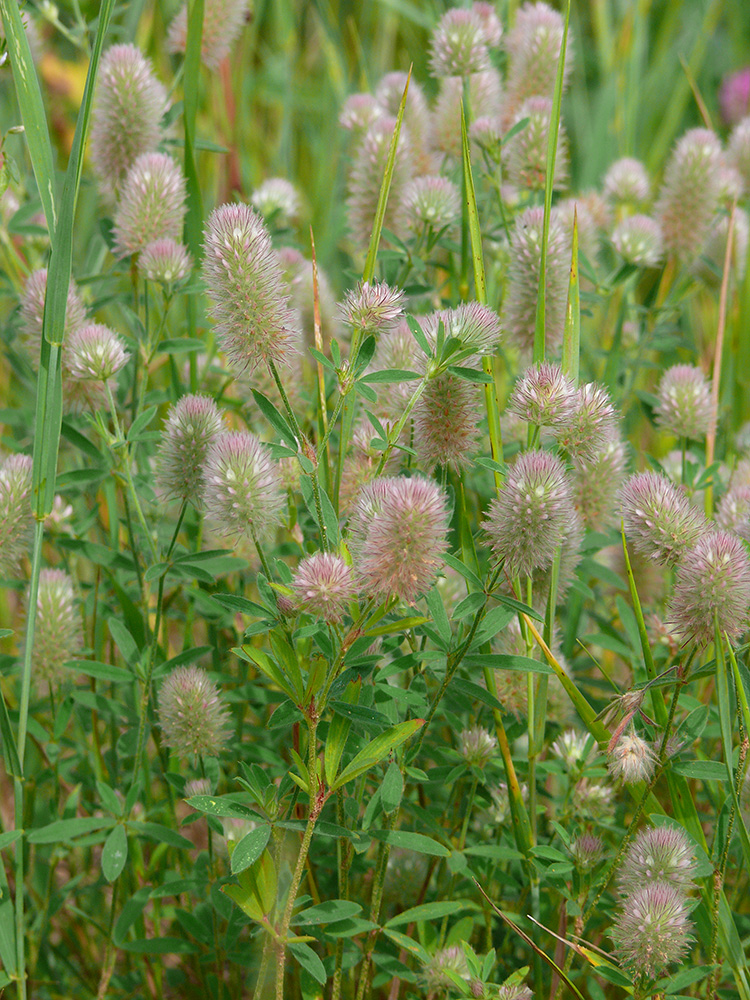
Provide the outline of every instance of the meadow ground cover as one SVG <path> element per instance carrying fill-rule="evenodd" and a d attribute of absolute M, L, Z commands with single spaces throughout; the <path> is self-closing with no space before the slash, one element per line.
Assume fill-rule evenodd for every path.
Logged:
<path fill-rule="evenodd" d="M 723 3 L 428 4 L 222 1 L 30 4 L 0 0 L 4 37 L 0 227 L 2 338 L 0 432 L 0 989 L 20 998 L 186 997 L 363 1000 L 367 998 L 749 998 L 750 486 L 750 14 Z"/>

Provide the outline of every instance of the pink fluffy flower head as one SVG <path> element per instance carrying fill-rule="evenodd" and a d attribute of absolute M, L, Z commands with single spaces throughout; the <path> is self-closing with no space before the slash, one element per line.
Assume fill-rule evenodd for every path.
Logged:
<path fill-rule="evenodd" d="M 289 305 L 287 289 L 280 263 L 273 249 L 268 232 L 261 218 L 245 204 L 225 204 L 214 211 L 209 218 L 205 229 L 203 275 L 215 319 L 219 341 L 234 372 L 240 374 L 266 360 L 281 363 L 294 352 L 301 336 L 296 318 Z"/>
<path fill-rule="evenodd" d="M 424 331 L 431 344 L 435 345 L 440 322 L 442 322 L 446 339 L 457 338 L 465 348 L 472 348 L 479 356 L 493 353 L 499 345 L 502 331 L 500 319 L 494 310 L 477 302 L 469 302 L 452 309 L 439 310 L 431 314 L 423 325 Z"/>
<path fill-rule="evenodd" d="M 641 161 L 631 157 L 624 157 L 612 163 L 605 175 L 603 186 L 607 199 L 615 204 L 634 205 L 638 206 L 648 200 L 651 187 L 649 176 L 644 165 Z"/>
<path fill-rule="evenodd" d="M 356 497 L 350 520 L 350 544 L 357 581 L 365 592 L 384 599 L 394 595 L 407 603 L 414 603 L 418 596 L 430 588 L 443 562 L 443 556 L 447 549 L 448 515 L 447 497 L 437 483 L 424 478 L 380 477 L 365 485 Z"/>
<path fill-rule="evenodd" d="M 98 75 L 96 96 L 91 118 L 91 161 L 98 181 L 107 198 L 113 197 L 131 166 L 140 155 L 154 151 L 158 146 L 162 133 L 161 120 L 167 106 L 167 95 L 164 87 L 154 74 L 151 63 L 134 44 L 118 44 L 111 47 L 103 54 Z"/>
<path fill-rule="evenodd" d="M 43 319 L 47 285 L 47 269 L 39 269 L 32 272 L 27 279 L 20 301 L 20 333 L 22 342 L 33 368 L 38 371 L 42 338 Z M 64 335 L 66 340 L 76 330 L 87 323 L 86 310 L 74 282 L 71 281 L 67 298 Z"/>
<path fill-rule="evenodd" d="M 250 10 L 250 0 L 205 0 L 201 49 L 201 59 L 208 69 L 215 71 L 229 54 L 232 47 L 242 31 Z M 175 53 L 185 53 L 187 38 L 187 4 L 185 2 L 169 26 L 167 44 L 169 51 Z"/>
<path fill-rule="evenodd" d="M 461 158 L 461 137 L 460 110 L 464 92 L 463 81 L 459 76 L 442 77 L 439 82 L 439 92 L 433 107 L 431 140 L 433 148 L 454 158 Z M 499 73 L 493 66 L 482 72 L 473 74 L 468 78 L 469 96 L 469 105 L 474 120 L 490 115 L 497 115 L 503 96 L 502 82 Z"/>
<path fill-rule="evenodd" d="M 15 453 L 0 461 L 0 577 L 14 573 L 29 545 L 34 521 L 31 505 L 32 475 L 32 460 L 30 456 Z"/>
<path fill-rule="evenodd" d="M 524 210 L 518 215 L 511 233 L 507 291 L 503 305 L 503 327 L 512 341 L 523 351 L 529 353 L 533 346 L 540 272 L 544 209 L 539 206 Z M 562 341 L 571 257 L 570 237 L 554 211 L 550 219 L 545 295 L 546 311 L 546 342 L 548 350 L 555 350 Z"/>
<path fill-rule="evenodd" d="M 218 756 L 225 746 L 229 738 L 229 714 L 222 704 L 219 690 L 202 669 L 195 666 L 181 666 L 172 671 L 164 681 L 159 692 L 158 701 L 158 715 L 165 743 L 181 757 Z"/>
<path fill-rule="evenodd" d="M 562 371 L 559 365 L 545 361 L 529 367 L 517 381 L 507 405 L 507 410 L 531 424 L 538 426 L 554 426 L 568 423 L 574 419 L 578 405 L 575 385 Z"/>
<path fill-rule="evenodd" d="M 692 505 L 686 496 L 665 476 L 652 472 L 636 473 L 626 481 L 620 492 L 621 509 L 626 535 L 637 551 L 658 562 L 672 566 L 707 532 L 707 523 L 700 511 Z"/>
<path fill-rule="evenodd" d="M 560 423 L 554 427 L 554 432 L 560 446 L 575 458 L 592 459 L 598 455 L 605 444 L 611 440 L 615 432 L 615 411 L 607 391 L 604 387 L 593 383 L 586 383 L 578 387 L 574 415 L 569 421 Z"/>
<path fill-rule="evenodd" d="M 456 185 L 448 179 L 438 176 L 426 176 L 417 178 L 409 183 L 404 189 L 401 210 L 405 218 L 407 227 L 416 235 L 430 229 L 436 233 L 447 227 L 455 225 L 460 216 L 460 196 Z"/>
<path fill-rule="evenodd" d="M 719 93 L 719 102 L 722 118 L 726 126 L 733 126 L 750 114 L 750 66 L 747 66 L 725 76 L 722 82 Z"/>
<path fill-rule="evenodd" d="M 32 654 L 32 673 L 38 686 L 46 691 L 47 685 L 59 686 L 67 673 L 64 663 L 79 656 L 83 648 L 83 639 L 79 614 L 76 604 L 73 579 L 63 570 L 44 568 L 40 574 L 37 601 L 34 643 Z"/>
<path fill-rule="evenodd" d="M 636 980 L 653 980 L 662 974 L 668 967 L 684 958 L 692 941 L 692 924 L 688 915 L 688 906 L 685 896 L 673 886 L 659 881 L 651 881 L 632 892 L 623 902 L 611 932 L 616 954 L 622 964 Z"/>
<path fill-rule="evenodd" d="M 662 377 L 656 393 L 658 400 L 655 410 L 657 423 L 668 432 L 678 436 L 695 439 L 705 437 L 708 431 L 712 413 L 710 388 L 702 371 L 698 367 L 687 365 L 675 365 L 668 369 Z"/>
<path fill-rule="evenodd" d="M 160 153 L 145 153 L 138 157 L 130 168 L 123 182 L 113 222 L 114 251 L 117 256 L 122 257 L 138 253 L 155 240 L 168 238 L 176 241 L 180 239 L 186 207 L 186 182 L 181 169 L 173 157 Z"/>
<path fill-rule="evenodd" d="M 722 498 L 716 511 L 715 518 L 719 527 L 742 538 L 747 542 L 750 542 L 750 486 L 742 485 L 735 486 L 733 485 Z"/>
<path fill-rule="evenodd" d="M 171 238 L 162 238 L 147 244 L 140 254 L 138 261 L 138 268 L 147 280 L 158 282 L 168 287 L 181 281 L 188 275 L 192 266 L 192 258 L 184 245 Z"/>
<path fill-rule="evenodd" d="M 495 4 L 484 0 L 476 0 L 472 5 L 472 10 L 480 20 L 486 43 L 489 48 L 497 48 L 501 45 L 503 34 L 502 24 L 498 16 Z"/>
<path fill-rule="evenodd" d="M 690 259 L 699 251 L 719 204 L 721 185 L 722 150 L 717 136 L 708 129 L 691 129 L 681 137 L 671 155 L 666 167 L 655 213 L 661 226 L 667 251 L 683 259 Z"/>
<path fill-rule="evenodd" d="M 649 216 L 638 214 L 624 218 L 615 228 L 612 234 L 612 242 L 615 249 L 627 263 L 643 268 L 656 267 L 661 262 L 664 253 L 663 236 L 659 223 Z"/>
<path fill-rule="evenodd" d="M 222 415 L 212 398 L 201 395 L 185 395 L 170 410 L 167 416 L 158 451 L 156 466 L 157 493 L 163 500 L 182 499 L 198 502 L 202 488 L 203 468 L 209 449 L 218 439 L 224 428 Z"/>
<path fill-rule="evenodd" d="M 517 12 L 515 24 L 507 39 L 509 61 L 507 82 L 509 110 L 514 113 L 523 101 L 532 96 L 552 97 L 562 42 L 564 26 L 561 14 L 544 2 L 525 2 Z M 569 36 L 565 72 L 567 78 L 571 61 Z"/>
<path fill-rule="evenodd" d="M 615 522 L 617 502 L 617 490 L 621 487 L 624 477 L 627 455 L 627 448 L 617 430 L 613 428 L 613 433 L 592 456 L 573 459 L 573 483 L 575 504 L 586 526 L 592 530 L 605 530 Z"/>
<path fill-rule="evenodd" d="M 750 558 L 741 539 L 724 531 L 713 531 L 700 538 L 692 548 L 684 554 L 678 566 L 674 590 L 667 614 L 667 621 L 683 640 L 704 647 L 714 640 L 714 625 L 717 621 L 720 636 L 725 632 L 731 640 L 736 640 L 747 629 L 750 612 Z"/>
<path fill-rule="evenodd" d="M 566 538 L 575 519 L 571 484 L 562 461 L 550 453 L 536 450 L 522 453 L 510 470 L 497 498 L 490 505 L 488 518 L 483 524 L 496 559 L 502 560 L 509 575 L 525 577 L 537 569 L 546 570 L 551 566 L 558 548 Z"/>
<path fill-rule="evenodd" d="M 515 114 L 514 124 L 528 118 L 526 125 L 508 141 L 506 146 L 507 158 L 507 177 L 511 184 L 531 190 L 542 191 L 545 187 L 547 164 L 547 151 L 552 110 L 551 98 L 535 96 L 526 99 Z M 558 133 L 553 186 L 556 191 L 567 186 L 567 139 L 565 130 L 561 121 Z"/>
<path fill-rule="evenodd" d="M 360 280 L 353 290 L 348 291 L 340 308 L 340 312 L 345 324 L 355 330 L 361 330 L 364 335 L 378 336 L 389 333 L 396 329 L 404 313 L 404 293 L 400 289 L 392 288 L 384 282 L 372 283 Z"/>
<path fill-rule="evenodd" d="M 620 894 L 624 896 L 635 891 L 643 885 L 656 879 L 667 883 L 686 894 L 692 889 L 696 863 L 694 857 L 694 847 L 684 831 L 677 827 L 664 825 L 641 830 L 627 849 L 620 863 L 617 873 L 617 883 Z"/>
<path fill-rule="evenodd" d="M 584 834 L 571 841 L 569 848 L 570 853 L 578 869 L 583 872 L 592 871 L 603 857 L 604 846 L 600 837 L 589 834 Z"/>
<path fill-rule="evenodd" d="M 489 55 L 483 21 L 478 12 L 472 9 L 450 8 L 442 17 L 433 32 L 430 45 L 430 62 L 431 74 L 436 77 L 466 77 L 485 70 L 489 67 Z"/>
<path fill-rule="evenodd" d="M 294 185 L 284 178 L 269 178 L 256 188 L 251 197 L 253 208 L 268 221 L 273 220 L 276 226 L 287 227 L 293 223 L 299 215 L 301 207 L 300 197 Z"/>
<path fill-rule="evenodd" d="M 330 622 L 339 622 L 349 603 L 356 595 L 351 569 L 341 557 L 330 553 L 315 553 L 300 562 L 291 584 L 295 595 L 297 608 Z"/>
<path fill-rule="evenodd" d="M 99 324 L 91 324 L 78 329 L 71 335 L 67 347 L 67 365 L 70 376 L 75 379 L 96 381 L 106 383 L 124 367 L 130 356 L 126 350 L 120 337 L 106 326 Z"/>
<path fill-rule="evenodd" d="M 737 170 L 743 180 L 745 191 L 750 191 L 750 115 L 738 122 L 731 134 L 727 148 L 727 161 L 730 166 Z"/>
<path fill-rule="evenodd" d="M 203 482 L 203 500 L 207 516 L 219 534 L 229 537 L 267 538 L 280 521 L 284 503 L 280 473 L 267 448 L 255 435 L 245 432 L 232 432 L 220 435 L 209 448 L 204 467 Z"/>
<path fill-rule="evenodd" d="M 480 432 L 480 386 L 459 377 L 448 371 L 430 379 L 413 411 L 414 431 L 414 445 L 419 464 L 429 471 L 437 465 L 451 465 L 459 468 L 468 464 L 477 448 Z"/>

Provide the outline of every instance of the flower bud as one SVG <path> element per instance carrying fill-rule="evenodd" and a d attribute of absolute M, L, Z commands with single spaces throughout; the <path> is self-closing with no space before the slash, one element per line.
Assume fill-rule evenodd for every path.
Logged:
<path fill-rule="evenodd" d="M 344 301 L 340 307 L 340 312 L 345 324 L 354 330 L 360 330 L 363 336 L 386 334 L 396 329 L 404 313 L 404 293 L 399 289 L 389 287 L 385 282 L 375 283 L 359 281 L 353 290 L 347 292 Z"/>
<path fill-rule="evenodd" d="M 584 834 L 570 842 L 569 851 L 579 871 L 586 872 L 593 870 L 603 857 L 603 843 L 600 837 L 594 835 Z"/>
<path fill-rule="evenodd" d="M 722 529 L 737 535 L 750 543 L 750 486 L 737 486 L 733 485 L 720 501 L 715 516 L 716 522 Z"/>
<path fill-rule="evenodd" d="M 552 427 L 572 421 L 578 408 L 576 385 L 562 372 L 559 365 L 547 361 L 528 367 L 515 384 L 507 406 L 507 411 L 517 415 L 532 425 Z"/>
<path fill-rule="evenodd" d="M 438 234 L 444 228 L 453 226 L 459 221 L 461 210 L 459 192 L 454 183 L 447 179 L 439 176 L 424 176 L 414 180 L 405 186 L 402 198 L 401 210 L 408 228 L 412 233 L 419 235 L 428 230 Z"/>
<path fill-rule="evenodd" d="M 485 729 L 481 727 L 472 727 L 461 732 L 459 736 L 459 752 L 468 765 L 482 769 L 487 765 L 492 758 L 497 748 L 497 740 Z"/>

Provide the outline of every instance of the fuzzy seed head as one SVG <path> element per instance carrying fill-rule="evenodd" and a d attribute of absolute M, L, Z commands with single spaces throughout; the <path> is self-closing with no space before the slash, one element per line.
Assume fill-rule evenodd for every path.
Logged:
<path fill-rule="evenodd" d="M 131 355 L 126 351 L 120 337 L 106 326 L 99 324 L 93 324 L 78 329 L 72 334 L 68 343 L 67 358 L 67 365 L 70 376 L 75 379 L 96 381 L 106 383 L 124 367 Z"/>
<path fill-rule="evenodd" d="M 508 274 L 508 287 L 502 311 L 503 328 L 514 343 L 525 353 L 530 353 L 533 346 L 540 272 L 544 209 L 539 206 L 522 211 L 517 217 L 511 235 Z M 549 352 L 558 349 L 562 339 L 568 290 L 571 253 L 570 236 L 563 227 L 557 215 L 554 211 L 550 218 L 545 297 L 546 307 L 546 344 Z"/>
<path fill-rule="evenodd" d="M 185 499 L 197 503 L 201 495 L 203 478 L 203 467 L 211 447 L 218 439 L 224 428 L 222 415 L 212 398 L 201 395 L 185 395 L 168 412 L 159 446 L 156 467 L 156 484 L 158 497 L 163 500 Z"/>
<path fill-rule="evenodd" d="M 339 622 L 349 602 L 355 598 L 356 592 L 351 569 L 342 558 L 331 553 L 316 553 L 302 560 L 297 569 L 291 585 L 295 593 L 297 608 L 330 622 Z"/>
<path fill-rule="evenodd" d="M 530 97 L 522 103 L 515 115 L 513 125 L 527 118 L 527 124 L 509 140 L 506 146 L 507 158 L 507 176 L 509 181 L 518 187 L 538 191 L 544 190 L 546 179 L 548 141 L 552 110 L 552 100 L 546 97 Z M 567 136 L 561 121 L 558 133 L 553 188 L 558 191 L 567 185 L 568 175 Z"/>
<path fill-rule="evenodd" d="M 253 208 L 265 219 L 267 223 L 273 222 L 277 227 L 288 227 L 297 219 L 300 213 L 301 205 L 300 197 L 294 185 L 284 178 L 270 178 L 262 183 L 253 193 L 251 200 Z"/>
<path fill-rule="evenodd" d="M 732 486 L 719 503 L 715 517 L 717 523 L 721 528 L 742 538 L 750 543 L 750 486 L 741 486 Z"/>
<path fill-rule="evenodd" d="M 34 519 L 31 507 L 32 473 L 32 460 L 30 456 L 15 453 L 0 461 L 0 577 L 5 577 L 15 573 L 22 558 L 29 546 Z"/>
<path fill-rule="evenodd" d="M 155 240 L 147 244 L 140 254 L 138 260 L 138 267 L 144 277 L 148 280 L 158 282 L 164 285 L 169 286 L 179 283 L 189 274 L 193 264 L 192 258 L 184 245 L 169 238 Z"/>
<path fill-rule="evenodd" d="M 54 569 L 42 569 L 39 576 L 34 643 L 32 654 L 32 672 L 38 687 L 45 691 L 48 685 L 59 687 L 68 672 L 64 666 L 66 661 L 76 658 L 84 648 L 80 618 L 76 604 L 73 580 L 65 571 Z"/>
<path fill-rule="evenodd" d="M 603 841 L 597 835 L 583 834 L 571 842 L 569 846 L 569 851 L 577 867 L 582 872 L 592 871 L 602 858 L 604 851 Z"/>
<path fill-rule="evenodd" d="M 29 274 L 20 302 L 20 322 L 19 326 L 21 341 L 34 369 L 38 370 L 42 339 L 43 318 L 47 284 L 47 269 L 39 269 Z M 71 280 L 67 298 L 64 334 L 64 344 L 73 332 L 87 323 L 86 309 L 74 284 Z"/>
<path fill-rule="evenodd" d="M 688 915 L 688 906 L 684 895 L 672 885 L 656 881 L 636 889 L 623 903 L 611 932 L 617 956 L 621 963 L 636 980 L 653 980 L 660 976 L 670 965 L 683 960 L 692 941 L 692 924 Z"/>
<path fill-rule="evenodd" d="M 750 114 L 750 65 L 725 76 L 722 82 L 719 93 L 719 102 L 722 119 L 725 125 L 730 126 L 735 125 Z"/>
<path fill-rule="evenodd" d="M 632 730 L 621 737 L 608 754 L 608 769 L 612 778 L 616 780 L 621 778 L 625 784 L 633 784 L 641 781 L 648 782 L 653 777 L 656 761 L 656 756 L 650 744 Z"/>
<path fill-rule="evenodd" d="M 130 168 L 122 184 L 119 201 L 113 220 L 114 253 L 120 258 L 141 252 L 153 241 L 168 238 L 176 241 L 180 239 L 186 207 L 186 182 L 180 167 L 170 156 L 160 153 L 146 153 L 138 157 Z"/>
<path fill-rule="evenodd" d="M 433 32 L 430 45 L 430 74 L 435 77 L 466 77 L 485 70 L 489 67 L 489 56 L 483 20 L 475 10 L 458 8 L 451 8 L 443 15 Z"/>
<path fill-rule="evenodd" d="M 612 234 L 612 242 L 615 249 L 626 262 L 635 266 L 646 268 L 659 266 L 664 254 L 663 235 L 658 221 L 646 215 L 634 215 L 625 218 L 616 226 Z"/>
<path fill-rule="evenodd" d="M 497 1000 L 533 1000 L 533 994 L 530 988 L 522 983 L 511 983 L 502 985 L 498 988 L 496 996 Z"/>
<path fill-rule="evenodd" d="M 485 729 L 481 727 L 472 727 L 461 732 L 459 736 L 459 752 L 469 766 L 477 767 L 483 769 L 492 758 L 497 747 L 497 740 Z"/>
<path fill-rule="evenodd" d="M 460 196 L 456 185 L 448 179 L 438 176 L 426 176 L 415 179 L 405 186 L 402 199 L 401 210 L 409 230 L 415 234 L 421 234 L 429 229 L 436 233 L 447 227 L 455 226 L 460 216 Z"/>
<path fill-rule="evenodd" d="M 414 446 L 420 466 L 430 471 L 438 465 L 451 465 L 457 468 L 466 467 L 477 448 L 480 435 L 480 419 L 481 387 L 448 372 L 430 379 L 413 411 L 414 431 Z"/>
<path fill-rule="evenodd" d="M 219 690 L 202 669 L 195 666 L 181 666 L 172 671 L 162 684 L 158 698 L 158 715 L 165 743 L 181 757 L 218 756 L 224 748 L 229 738 L 229 713 L 222 704 Z"/>
<path fill-rule="evenodd" d="M 356 248 L 363 249 L 368 246 L 379 198 L 380 189 L 397 120 L 389 115 L 379 115 L 374 119 L 356 150 L 348 185 L 347 207 L 349 228 Z M 409 133 L 404 126 L 400 131 L 390 192 L 384 222 L 386 228 L 398 234 L 399 230 L 399 206 L 404 188 L 414 175 L 414 160 Z"/>
<path fill-rule="evenodd" d="M 350 521 L 350 544 L 357 581 L 363 591 L 384 598 L 394 595 L 407 603 L 413 603 L 419 595 L 429 589 L 442 565 L 447 546 L 448 518 L 447 498 L 443 490 L 433 481 L 423 478 L 380 477 L 365 485 L 360 491 L 354 503 Z"/>
<path fill-rule="evenodd" d="M 632 893 L 645 884 L 658 880 L 666 883 L 686 894 L 692 889 L 696 865 L 693 845 L 682 829 L 667 825 L 641 830 L 628 848 L 620 863 L 617 873 L 618 888 L 622 896 Z"/>
<path fill-rule="evenodd" d="M 616 414 L 608 393 L 605 388 L 595 383 L 585 383 L 578 388 L 576 412 L 572 420 L 565 424 L 560 424 L 553 429 L 559 445 L 575 458 L 587 460 L 595 459 L 604 447 L 616 435 Z"/>
<path fill-rule="evenodd" d="M 655 212 L 656 217 L 661 226 L 667 251 L 682 259 L 690 259 L 699 251 L 719 204 L 721 184 L 720 171 L 723 159 L 720 143 L 715 134 L 707 129 L 691 129 L 679 140 L 667 164 Z"/>
<path fill-rule="evenodd" d="M 707 523 L 700 511 L 692 505 L 686 496 L 665 476 L 652 472 L 634 474 L 628 479 L 620 491 L 621 512 L 626 534 L 636 551 L 657 562 L 672 566 L 707 532 Z"/>
<path fill-rule="evenodd" d="M 642 161 L 629 157 L 624 157 L 612 163 L 604 177 L 603 187 L 606 198 L 617 205 L 631 205 L 638 206 L 650 199 L 651 183 L 646 169 Z"/>
<path fill-rule="evenodd" d="M 208 69 L 215 71 L 229 54 L 235 42 L 241 33 L 251 8 L 251 0 L 205 0 L 201 49 L 201 57 L 204 64 Z M 187 38 L 187 12 L 188 4 L 185 2 L 169 26 L 167 41 L 168 52 L 176 53 L 185 53 Z"/>
<path fill-rule="evenodd" d="M 668 608 L 667 621 L 684 642 L 694 642 L 700 649 L 714 640 L 714 623 L 716 618 L 720 634 L 726 632 L 730 640 L 737 639 L 747 628 L 750 611 L 750 558 L 741 539 L 724 531 L 713 531 L 703 536 L 683 556 L 678 566 L 673 596 Z"/>
<path fill-rule="evenodd" d="M 255 435 L 245 432 L 232 432 L 220 435 L 209 447 L 204 467 L 203 482 L 203 500 L 207 516 L 218 534 L 227 537 L 256 537 L 260 540 L 267 538 L 280 521 L 284 503 L 280 473 L 268 449 Z"/>
<path fill-rule="evenodd" d="M 525 577 L 537 569 L 550 569 L 558 548 L 567 536 L 574 520 L 572 489 L 565 467 L 559 458 L 547 452 L 531 450 L 520 455 L 510 470 L 497 498 L 490 505 L 488 519 L 484 524 L 495 558 L 503 562 L 508 575 Z"/>
<path fill-rule="evenodd" d="M 296 353 L 296 346 L 301 337 L 296 317 L 290 307 L 282 270 L 263 220 L 245 204 L 225 204 L 214 211 L 209 218 L 205 229 L 203 275 L 215 319 L 219 341 L 235 374 L 254 369 L 262 361 L 282 362 L 291 354 Z"/>
<path fill-rule="evenodd" d="M 743 179 L 745 191 L 750 191 L 750 115 L 739 121 L 733 130 L 728 142 L 726 159 L 729 165 L 737 170 Z"/>
<path fill-rule="evenodd" d="M 154 74 L 152 64 L 134 44 L 118 44 L 111 47 L 103 54 L 99 70 L 96 95 L 91 118 L 91 139 L 90 144 L 92 165 L 102 192 L 109 199 L 113 198 L 127 173 L 138 157 L 156 150 L 162 135 L 161 119 L 167 108 L 167 95 L 164 87 Z"/>
<path fill-rule="evenodd" d="M 657 390 L 658 401 L 655 411 L 657 423 L 665 430 L 679 437 L 702 438 L 707 434 L 710 424 L 712 411 L 710 387 L 700 368 L 688 365 L 675 365 L 667 370 L 662 377 Z"/>
<path fill-rule="evenodd" d="M 366 281 L 359 281 L 353 290 L 348 291 L 340 308 L 340 312 L 345 324 L 355 330 L 361 330 L 364 336 L 371 335 L 377 336 L 392 332 L 397 328 L 404 313 L 404 293 L 399 289 L 392 288 L 384 282 L 371 284 Z"/>
<path fill-rule="evenodd" d="M 513 112 L 529 97 L 538 96 L 552 98 L 563 36 L 564 25 L 561 15 L 544 2 L 525 2 L 517 12 L 515 24 L 507 39 L 507 46 L 509 61 L 507 82 L 509 110 Z M 567 78 L 571 61 L 570 49 L 571 41 L 569 33 L 564 82 Z"/>
<path fill-rule="evenodd" d="M 554 426 L 570 423 L 574 418 L 578 407 L 576 386 L 562 371 L 559 365 L 545 361 L 529 367 L 517 381 L 507 405 L 508 412 L 516 415 L 531 424 L 538 426 Z"/>

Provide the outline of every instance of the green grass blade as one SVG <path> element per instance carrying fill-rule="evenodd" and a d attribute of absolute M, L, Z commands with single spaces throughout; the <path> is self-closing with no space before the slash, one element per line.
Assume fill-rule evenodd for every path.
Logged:
<path fill-rule="evenodd" d="M 30 156 L 49 233 L 53 240 L 57 224 L 55 190 L 55 174 L 49 132 L 38 79 L 28 41 L 19 10 L 17 0 L 0 0 L 0 7 L 16 91 Z"/>
<path fill-rule="evenodd" d="M 483 305 L 487 305 L 486 277 L 483 258 L 481 229 L 471 166 L 470 151 L 463 102 L 461 108 L 462 154 L 464 187 L 471 245 L 476 300 Z M 488 419 L 492 459 L 501 464 L 503 460 L 502 440 L 499 413 L 499 406 L 491 357 L 482 357 L 483 372 L 492 378 L 492 382 L 484 385 L 485 405 Z M 496 490 L 502 487 L 502 475 L 496 470 L 494 475 Z"/>
<path fill-rule="evenodd" d="M 185 222 L 185 241 L 196 263 L 199 261 L 201 253 L 203 218 L 202 196 L 195 155 L 196 122 L 197 116 L 201 62 L 201 51 L 204 15 L 204 0 L 193 0 L 189 8 L 184 75 L 184 168 L 187 184 L 187 210 Z"/>
<path fill-rule="evenodd" d="M 562 370 L 577 386 L 579 381 L 580 341 L 580 288 L 578 258 L 578 233 L 577 208 L 574 212 L 574 220 L 572 242 L 572 253 L 569 285 L 562 350 Z"/>
<path fill-rule="evenodd" d="M 406 83 L 396 119 L 396 124 L 389 148 L 389 153 L 380 190 L 377 208 L 363 273 L 363 280 L 372 283 L 374 276 L 377 256 L 395 164 L 399 138 L 405 112 L 408 90 L 411 77 L 411 67 L 410 67 Z"/>
<path fill-rule="evenodd" d="M 56 467 L 62 417 L 61 351 L 64 333 L 67 298 L 72 268 L 72 242 L 74 221 L 97 73 L 104 39 L 115 0 L 104 0 L 100 10 L 97 34 L 91 56 L 82 103 L 78 117 L 60 204 L 60 211 L 53 237 L 53 246 L 48 273 L 36 407 L 33 477 L 33 504 L 36 517 L 42 520 L 53 508 Z"/>
<path fill-rule="evenodd" d="M 545 359 L 546 308 L 546 276 L 551 206 L 560 118 L 570 12 L 570 0 L 567 0 L 563 35 L 558 63 L 553 100 L 548 141 L 545 185 L 543 230 L 533 355 L 533 361 L 536 365 Z"/>

